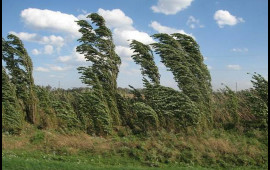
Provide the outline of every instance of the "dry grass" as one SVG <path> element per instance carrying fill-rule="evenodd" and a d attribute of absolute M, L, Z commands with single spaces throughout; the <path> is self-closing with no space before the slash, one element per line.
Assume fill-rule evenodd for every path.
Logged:
<path fill-rule="evenodd" d="M 55 152 L 58 154 L 62 154 L 75 155 L 82 152 L 90 155 L 115 154 L 127 155 L 139 160 L 151 161 L 156 160 L 175 162 L 182 161 L 186 161 L 187 159 L 200 164 L 210 164 L 215 163 L 216 160 L 221 160 L 225 157 L 229 157 L 233 160 L 242 156 L 244 160 L 248 158 L 250 160 L 258 160 L 262 162 L 262 156 L 268 151 L 264 151 L 260 142 L 255 140 L 251 142 L 247 138 L 230 136 L 225 132 L 219 132 L 223 134 L 219 134 L 216 138 L 214 134 L 209 133 L 205 133 L 201 135 L 188 135 L 180 136 L 170 133 L 161 133 L 156 136 L 152 136 L 148 138 L 141 139 L 134 136 L 128 136 L 124 138 L 120 138 L 106 137 L 108 138 L 90 136 L 84 133 L 79 133 L 75 135 L 66 135 L 44 130 L 39 132 L 44 133 L 44 140 L 39 143 L 31 143 L 30 141 L 33 136 L 35 136 L 35 133 L 29 134 L 24 133 L 20 136 L 3 135 L 2 143 L 2 149 L 7 150 L 18 150 L 23 149 L 29 151 L 36 150 L 48 153 Z M 258 134 L 256 135 L 260 136 L 263 134 Z"/>
<path fill-rule="evenodd" d="M 207 140 L 203 140 L 203 145 L 204 143 L 205 147 L 221 153 L 224 154 L 228 154 L 226 153 L 233 154 L 234 154 L 238 152 L 238 149 L 233 145 L 232 144 L 232 143 L 227 140 L 219 138 L 210 138 Z"/>
<path fill-rule="evenodd" d="M 64 147 L 69 148 L 85 150 L 83 149 L 89 149 L 93 147 L 93 138 L 83 133 L 74 136 L 70 136 L 59 134 L 53 134 L 49 132 L 47 132 L 46 135 L 46 144 L 55 148 L 62 148 Z"/>
<path fill-rule="evenodd" d="M 20 137 L 19 137 L 15 139 L 5 135 L 2 135 L 2 149 L 10 150 L 17 149 L 21 149 L 26 147 L 27 144 L 28 146 L 28 142 L 26 138 Z"/>

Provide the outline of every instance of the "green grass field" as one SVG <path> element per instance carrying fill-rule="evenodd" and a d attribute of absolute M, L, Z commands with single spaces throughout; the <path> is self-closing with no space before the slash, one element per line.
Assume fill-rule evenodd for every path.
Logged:
<path fill-rule="evenodd" d="M 19 157 L 12 155 L 14 156 L 8 156 L 2 157 L 2 168 L 5 170 L 60 170 L 149 170 L 153 169 L 158 170 L 209 170 L 213 169 L 214 170 L 214 168 L 207 168 L 197 167 L 191 166 L 185 167 L 173 166 L 153 167 L 141 166 L 137 164 L 122 165 L 118 162 L 119 165 L 107 165 L 102 163 L 99 165 L 96 163 L 90 164 L 92 163 L 84 163 L 79 161 L 75 162 L 69 162 L 57 160 L 35 159 L 33 158 Z M 231 168 L 229 169 L 242 170 L 248 170 L 263 169 L 265 168 L 251 167 L 241 167 L 237 168 Z M 215 168 L 216 169 L 227 169 L 225 168 Z"/>
<path fill-rule="evenodd" d="M 176 169 L 183 170 L 207 170 L 215 169 L 229 170 L 233 169 L 242 170 L 268 169 L 268 139 L 264 132 L 254 131 L 248 135 L 243 135 L 235 132 L 217 131 L 204 132 L 199 135 L 189 134 L 178 134 L 162 132 L 145 137 L 132 135 L 123 137 L 109 137 L 107 138 L 87 135 L 81 132 L 73 135 L 62 134 L 56 131 L 38 130 L 30 126 L 20 135 L 2 134 L 2 168 L 6 170 L 19 170 L 23 169 L 36 170 L 87 170 L 91 169 L 128 170 L 140 170 L 157 169 L 172 170 Z"/>

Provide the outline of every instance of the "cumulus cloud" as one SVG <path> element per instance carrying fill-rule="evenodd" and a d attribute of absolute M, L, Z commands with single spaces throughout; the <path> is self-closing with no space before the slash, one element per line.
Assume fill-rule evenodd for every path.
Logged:
<path fill-rule="evenodd" d="M 32 52 L 33 55 L 37 55 L 42 54 L 40 53 L 42 52 L 37 49 L 33 49 Z"/>
<path fill-rule="evenodd" d="M 54 51 L 54 50 L 53 46 L 49 45 L 46 45 L 44 48 L 44 54 L 48 54 L 49 55 L 53 53 Z"/>
<path fill-rule="evenodd" d="M 60 62 L 67 62 L 71 60 L 73 58 L 69 56 L 59 56 L 58 59 Z"/>
<path fill-rule="evenodd" d="M 114 32 L 114 40 L 116 44 L 116 45 L 127 46 L 131 43 L 130 40 L 136 40 L 141 42 L 145 44 L 149 44 L 154 42 L 154 41 L 147 33 L 136 30 L 128 30 L 118 29 L 114 29 L 113 34 Z"/>
<path fill-rule="evenodd" d="M 40 72 L 49 72 L 49 69 L 47 68 L 42 67 L 38 67 L 34 69 L 35 71 Z"/>
<path fill-rule="evenodd" d="M 80 36 L 80 33 L 78 32 L 79 28 L 75 21 L 79 20 L 73 15 L 68 14 L 60 12 L 61 11 L 54 11 L 46 9 L 42 10 L 42 9 L 33 8 L 29 8 L 24 10 L 21 13 L 21 17 L 24 23 L 28 26 L 34 29 L 43 30 L 47 30 L 55 32 L 66 33 L 71 34 L 74 38 Z"/>
<path fill-rule="evenodd" d="M 86 13 L 82 12 L 84 13 L 79 15 L 76 17 L 80 20 L 87 20 L 85 21 L 91 22 L 91 19 L 86 17 L 92 13 Z M 85 10 L 85 12 L 86 12 L 86 11 Z"/>
<path fill-rule="evenodd" d="M 215 19 L 219 27 L 222 28 L 226 25 L 233 26 L 239 23 L 244 22 L 245 22 L 243 18 L 238 17 L 231 15 L 229 11 L 225 10 L 219 10 L 217 11 L 216 11 L 214 15 L 214 19 Z"/>
<path fill-rule="evenodd" d="M 231 70 L 241 70 L 241 66 L 239 65 L 227 65 L 227 68 Z"/>
<path fill-rule="evenodd" d="M 49 65 L 50 70 L 55 71 L 65 71 L 70 69 L 73 67 L 68 66 L 70 67 L 65 67 L 53 65 Z"/>
<path fill-rule="evenodd" d="M 38 72 L 49 72 L 54 71 L 59 72 L 69 70 L 73 68 L 72 66 L 65 66 L 67 67 L 60 66 L 49 64 L 47 64 L 47 67 L 36 67 L 34 70 Z"/>
<path fill-rule="evenodd" d="M 158 1 L 157 5 L 152 6 L 151 9 L 156 13 L 162 13 L 166 15 L 171 15 L 175 14 L 191 5 L 191 4 L 193 0 L 158 0 Z"/>
<path fill-rule="evenodd" d="M 237 52 L 241 52 L 239 53 L 244 52 L 248 52 L 248 48 L 234 48 L 230 51 Z"/>
<path fill-rule="evenodd" d="M 108 26 L 113 29 L 113 35 L 114 41 L 117 46 L 127 46 L 130 44 L 129 40 L 136 40 L 146 44 L 149 44 L 154 42 L 154 40 L 146 33 L 138 30 L 133 27 L 133 21 L 130 17 L 126 16 L 124 12 L 122 10 L 118 9 L 109 10 L 99 9 L 98 14 L 102 16 L 105 19 Z"/>
<path fill-rule="evenodd" d="M 125 67 L 120 67 L 120 69 L 121 73 L 131 76 L 138 75 L 142 74 L 141 73 L 140 69 L 136 68 L 130 68 L 126 69 Z"/>
<path fill-rule="evenodd" d="M 199 23 L 201 22 L 193 16 L 189 16 L 187 23 L 188 26 L 193 29 L 197 27 L 202 28 L 205 26 Z"/>
<path fill-rule="evenodd" d="M 62 47 L 64 44 L 64 38 L 60 36 L 51 35 L 49 36 L 41 36 L 35 33 L 33 33 L 21 32 L 17 33 L 13 31 L 12 31 L 8 33 L 13 34 L 17 36 L 22 40 L 24 41 L 33 42 L 41 44 L 48 44 L 53 45 L 57 47 Z"/>
<path fill-rule="evenodd" d="M 133 29 L 132 24 L 133 24 L 133 20 L 129 17 L 125 15 L 125 13 L 121 10 L 120 9 L 106 10 L 100 8 L 99 10 L 98 8 L 98 14 L 104 17 L 106 21 L 107 26 L 109 26 L 111 28 L 116 28 L 129 29 Z"/>
<path fill-rule="evenodd" d="M 116 46 L 115 50 L 117 54 L 121 57 L 122 60 L 128 61 L 132 61 L 131 55 L 132 56 L 133 54 L 133 49 L 132 51 L 129 47 L 121 46 Z"/>
<path fill-rule="evenodd" d="M 74 47 L 70 55 L 64 56 L 59 56 L 57 59 L 59 62 L 64 63 L 68 65 L 76 65 L 76 66 L 84 64 L 86 61 L 86 60 L 84 55 L 77 52 L 76 51 L 76 47 Z"/>
<path fill-rule="evenodd" d="M 122 62 L 120 68 L 120 69 L 124 68 L 123 69 L 128 67 L 129 65 L 129 63 L 127 62 Z"/>
<path fill-rule="evenodd" d="M 151 27 L 155 30 L 160 33 L 165 33 L 170 34 L 175 33 L 179 33 L 188 35 L 194 38 L 195 37 L 191 34 L 186 33 L 184 30 L 180 29 L 173 28 L 161 25 L 161 24 L 156 21 L 154 21 L 150 24 L 150 28 Z"/>

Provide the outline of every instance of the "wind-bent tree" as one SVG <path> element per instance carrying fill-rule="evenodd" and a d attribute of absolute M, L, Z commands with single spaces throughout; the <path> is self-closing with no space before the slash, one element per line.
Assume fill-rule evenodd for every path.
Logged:
<path fill-rule="evenodd" d="M 158 85 L 159 83 L 160 85 L 160 75 L 158 71 L 158 68 L 155 63 L 153 53 L 150 47 L 150 46 L 144 44 L 138 41 L 135 40 L 134 39 L 130 45 L 131 49 L 135 51 L 133 52 L 136 54 L 132 55 L 133 60 L 134 58 L 135 63 L 141 65 L 141 71 L 143 76 L 147 76 L 150 78 L 151 82 Z"/>
<path fill-rule="evenodd" d="M 116 97 L 117 91 L 117 84 L 116 80 L 119 72 L 119 67 L 121 63 L 121 59 L 115 52 L 115 46 L 113 43 L 112 34 L 110 30 L 106 27 L 104 18 L 95 13 L 90 14 L 86 18 L 90 18 L 95 28 L 95 30 L 91 24 L 84 20 L 77 21 L 77 24 L 82 28 L 78 31 L 82 33 L 82 37 L 78 40 L 81 44 L 77 47 L 77 51 L 82 54 L 84 54 L 86 59 L 91 62 L 92 65 L 88 67 L 79 67 L 78 69 L 82 76 L 81 78 L 84 83 L 92 87 L 94 92 L 93 91 L 94 98 L 98 99 L 99 103 L 96 103 L 96 114 L 95 118 L 96 126 L 101 127 L 101 131 L 106 129 L 106 133 L 110 133 L 112 126 L 112 124 L 116 125 L 120 125 L 121 123 L 118 110 Z"/>
<path fill-rule="evenodd" d="M 134 40 L 130 46 L 134 51 L 135 54 L 132 57 L 136 63 L 141 65 L 142 75 L 148 77 L 153 84 L 149 83 L 145 77 L 143 79 L 146 90 L 145 94 L 146 102 L 158 113 L 160 122 L 167 127 L 178 126 L 170 120 L 177 120 L 179 127 L 185 127 L 196 124 L 202 118 L 201 115 L 208 114 L 205 118 L 209 121 L 211 120 L 211 110 L 210 106 L 212 89 L 211 88 L 211 76 L 206 66 L 203 62 L 203 57 L 200 52 L 199 46 L 192 37 L 178 33 L 170 35 L 166 34 L 156 34 L 152 36 L 156 39 L 160 41 L 159 42 L 151 44 L 153 47 L 156 53 L 160 55 L 162 63 L 172 72 L 181 92 L 173 90 L 173 89 L 161 86 L 159 82 L 160 78 L 157 67 L 154 62 L 153 54 L 150 47 Z"/>
<path fill-rule="evenodd" d="M 187 55 L 186 54 L 186 59 L 187 61 L 190 65 L 190 69 L 192 73 L 195 77 L 195 80 L 198 85 L 201 95 L 202 93 L 203 100 L 202 102 L 205 112 L 209 113 L 211 112 L 210 108 L 211 100 L 212 89 L 211 82 L 211 78 L 210 73 L 206 66 L 203 62 L 203 57 L 201 53 L 200 52 L 199 46 L 195 40 L 190 36 L 184 34 L 176 33 L 171 35 L 181 44 L 181 45 Z"/>
<path fill-rule="evenodd" d="M 192 37 L 177 33 L 178 34 L 167 35 L 169 34 L 156 34 L 152 36 L 156 39 L 160 41 L 152 44 L 154 48 L 156 53 L 160 55 L 162 63 L 172 72 L 180 90 L 186 95 L 194 102 L 195 102 L 201 113 L 202 114 L 206 115 L 205 117 L 208 122 L 211 121 L 211 111 L 210 106 L 211 92 L 212 92 L 210 83 L 211 79 L 209 72 L 206 66 L 203 62 L 203 57 L 200 52 L 198 44 L 194 41 Z"/>
<path fill-rule="evenodd" d="M 3 131 L 7 131 L 13 133 L 19 133 L 22 128 L 23 120 L 23 114 L 21 109 L 20 108 L 17 97 L 16 96 L 15 86 L 11 83 L 8 75 L 6 72 L 5 68 L 2 66 L 2 129 Z"/>
<path fill-rule="evenodd" d="M 130 45 L 133 50 L 135 54 L 132 57 L 137 64 L 141 65 L 141 70 L 143 77 L 144 84 L 146 88 L 145 95 L 145 102 L 151 106 L 157 114 L 159 119 L 160 124 L 163 128 L 172 129 L 178 129 L 192 125 L 196 124 L 198 122 L 200 114 L 198 109 L 195 103 L 191 101 L 189 97 L 182 92 L 177 91 L 171 88 L 165 87 L 160 85 L 160 76 L 158 72 L 158 69 L 154 61 L 153 53 L 150 46 L 144 44 L 135 40 L 134 39 Z M 151 80 L 152 84 L 146 79 L 146 77 Z M 139 99 L 141 97 L 136 97 Z"/>
<path fill-rule="evenodd" d="M 33 71 L 33 66 L 32 61 L 25 48 L 21 40 L 17 37 L 14 35 L 10 34 L 7 36 L 8 40 L 7 41 L 3 39 L 2 40 L 2 60 L 4 60 L 6 64 L 6 67 L 9 73 L 10 77 L 11 83 L 15 85 L 16 89 L 16 94 L 18 98 L 22 101 L 24 109 L 26 113 L 26 119 L 31 123 L 36 124 L 37 122 L 36 113 L 37 115 L 36 107 L 37 103 L 37 99 L 34 90 L 34 81 L 32 73 Z"/>
<path fill-rule="evenodd" d="M 251 81 L 253 85 L 253 88 L 252 88 L 250 93 L 247 94 L 248 100 L 248 104 L 250 108 L 253 115 L 254 115 L 256 119 L 257 120 L 253 121 L 253 126 L 257 128 L 267 129 L 268 127 L 268 80 L 267 80 L 262 76 L 259 74 L 256 73 L 256 72 L 252 75 L 252 79 Z"/>

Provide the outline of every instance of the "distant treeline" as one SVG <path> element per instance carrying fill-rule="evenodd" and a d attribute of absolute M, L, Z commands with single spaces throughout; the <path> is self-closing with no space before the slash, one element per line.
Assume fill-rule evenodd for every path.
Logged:
<path fill-rule="evenodd" d="M 126 88 L 118 88 L 117 81 L 121 59 L 116 53 L 111 31 L 106 27 L 104 18 L 93 12 L 88 17 L 93 23 L 83 20 L 77 21 L 82 37 L 78 40 L 80 44 L 77 48 L 77 52 L 83 54 L 88 62 L 91 62 L 91 66 L 78 68 L 83 83 L 89 86 L 88 88 L 60 89 L 54 89 L 49 86 L 43 87 L 35 85 L 33 77 L 33 64 L 21 40 L 11 33 L 6 39 L 2 38 L 2 131 L 17 134 L 23 129 L 25 123 L 29 123 L 41 129 L 55 129 L 64 133 L 83 131 L 91 135 L 110 135 L 128 133 L 133 134 L 146 133 L 150 131 L 157 131 L 163 129 L 176 132 L 185 131 L 189 128 L 200 129 L 222 128 L 227 129 L 236 128 L 244 130 L 252 128 L 258 128 L 264 130 L 268 128 L 268 81 L 256 72 L 252 76 L 253 88 L 236 93 L 226 86 L 218 92 L 212 92 L 211 77 L 207 67 L 203 62 L 203 57 L 196 42 L 192 37 L 180 33 L 170 34 L 155 34 L 151 37 L 156 38 L 156 43 L 146 45 L 135 40 L 131 41 L 130 48 L 135 52 L 132 56 L 135 63 L 140 65 L 144 85 L 144 89 Z M 160 84 L 160 76 L 158 68 L 154 60 L 154 52 L 161 57 L 161 61 L 173 75 L 178 85 L 179 91 Z"/>

